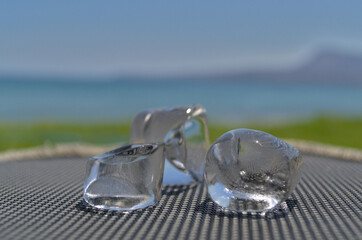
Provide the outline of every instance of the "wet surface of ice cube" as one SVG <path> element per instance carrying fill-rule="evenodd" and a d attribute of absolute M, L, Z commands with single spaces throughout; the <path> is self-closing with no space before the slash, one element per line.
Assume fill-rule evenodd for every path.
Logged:
<path fill-rule="evenodd" d="M 148 110 L 141 112 L 134 118 L 131 126 L 130 141 L 132 143 L 138 144 L 152 142 L 165 142 L 165 158 L 176 168 L 189 174 L 195 181 L 203 181 L 204 163 L 207 150 L 209 146 L 209 138 L 206 114 L 206 110 L 201 105 L 192 105 L 180 107 Z"/>
<path fill-rule="evenodd" d="M 208 189 L 209 194 L 216 203 L 223 207 L 242 212 L 265 212 L 279 205 L 288 198 L 298 182 L 300 178 L 300 168 L 302 164 L 302 157 L 297 149 L 277 138 L 267 133 L 259 131 L 246 129 L 236 129 L 223 134 L 210 148 L 207 154 L 207 158 L 205 170 L 205 179 Z"/>
<path fill-rule="evenodd" d="M 164 167 L 164 158 L 163 145 L 151 144 L 145 144 L 141 145 L 130 145 L 124 146 L 103 154 L 90 158 L 87 163 L 86 178 L 84 185 L 84 198 L 87 203 L 97 208 L 113 210 L 117 210 L 128 211 L 146 207 L 159 201 L 161 194 L 161 189 Z"/>

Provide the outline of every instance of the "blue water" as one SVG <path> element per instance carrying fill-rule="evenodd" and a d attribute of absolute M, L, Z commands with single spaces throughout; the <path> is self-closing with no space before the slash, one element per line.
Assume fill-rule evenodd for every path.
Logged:
<path fill-rule="evenodd" d="M 210 119 L 216 121 L 238 122 L 243 121 L 281 121 L 293 119 L 302 119 L 322 114 L 357 116 L 362 116 L 362 85 L 333 85 L 261 83 L 203 82 L 103 82 L 37 81 L 0 81 L 0 121 L 37 121 L 41 120 L 76 121 L 115 121 L 128 120 L 139 111 L 148 108 L 174 106 L 199 103 L 206 107 Z"/>

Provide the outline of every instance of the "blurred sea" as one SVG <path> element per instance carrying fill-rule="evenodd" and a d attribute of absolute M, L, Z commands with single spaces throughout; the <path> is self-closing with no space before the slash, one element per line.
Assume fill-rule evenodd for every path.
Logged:
<path fill-rule="evenodd" d="M 200 103 L 207 109 L 209 118 L 213 121 L 231 122 L 250 121 L 271 122 L 304 119 L 317 115 L 323 114 L 353 116 L 362 116 L 362 85 L 354 85 L 332 84 L 328 85 L 316 84 L 254 83 L 236 82 L 162 82 L 140 81 L 99 82 L 65 81 L 12 81 L 0 81 L 0 121 L 83 121 L 117 121 L 128 120 L 139 111 L 148 108 L 175 106 L 196 103 Z"/>

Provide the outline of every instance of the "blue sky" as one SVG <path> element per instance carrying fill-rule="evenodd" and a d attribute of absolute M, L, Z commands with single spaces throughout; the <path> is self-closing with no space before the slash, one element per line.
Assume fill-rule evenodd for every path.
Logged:
<path fill-rule="evenodd" d="M 96 74 L 178 74 L 197 73 L 266 67 L 288 67 L 306 59 L 315 51 L 325 48 L 332 48 L 355 52 L 362 52 L 362 1 L 316 1 L 310 0 L 298 1 L 191 1 L 187 0 L 181 1 L 88 1 L 4 1 L 0 2 L 0 72 L 7 73 Z"/>

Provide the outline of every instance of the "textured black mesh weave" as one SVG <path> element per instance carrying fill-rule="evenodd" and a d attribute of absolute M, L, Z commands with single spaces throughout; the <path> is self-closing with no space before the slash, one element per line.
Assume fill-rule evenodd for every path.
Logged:
<path fill-rule="evenodd" d="M 305 156 L 305 169 L 303 177 L 295 192 L 287 202 L 288 208 L 264 216 L 221 211 L 215 204 L 208 199 L 207 194 L 202 185 L 191 185 L 165 186 L 160 203 L 152 208 L 126 214 L 95 210 L 87 206 L 82 199 L 82 184 L 86 159 L 68 159 L 32 160 L 0 163 L 0 239 L 154 239 L 250 239 L 361 239 L 361 182 L 362 164 L 319 157 Z"/>

